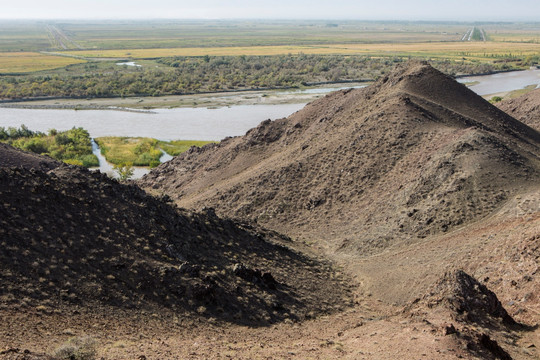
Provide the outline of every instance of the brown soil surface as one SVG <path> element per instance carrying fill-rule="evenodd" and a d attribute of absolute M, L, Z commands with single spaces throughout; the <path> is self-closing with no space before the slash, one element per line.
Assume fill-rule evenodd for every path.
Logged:
<path fill-rule="evenodd" d="M 526 94 L 514 99 L 507 100 L 497 103 L 497 107 L 519 120 L 540 132 L 540 89 L 536 89 Z"/>
<path fill-rule="evenodd" d="M 98 358 L 113 359 L 449 359 L 539 359 L 540 338 L 540 164 L 540 134 L 506 114 L 426 64 L 413 61 L 367 89 L 337 92 L 315 102 L 288 118 L 262 124 L 245 135 L 191 151 L 164 164 L 137 183 L 158 197 L 149 196 L 134 185 L 121 184 L 83 169 L 57 165 L 51 169 L 3 167 L 0 171 L 1 268 L 0 317 L 0 359 L 46 359 L 60 346 L 69 346 L 69 339 L 94 339 Z"/>
<path fill-rule="evenodd" d="M 343 252 L 361 257 L 374 254 L 401 243 L 413 243 L 424 237 L 447 232 L 485 217 L 522 189 L 538 185 L 540 150 L 540 134 L 505 114 L 463 86 L 427 65 L 416 64 L 400 69 L 366 89 L 336 92 L 310 104 L 304 109 L 286 119 L 263 123 L 242 137 L 230 138 L 221 142 L 188 152 L 157 168 L 139 182 L 145 188 L 170 195 L 180 206 L 191 208 L 214 206 L 218 214 L 250 220 L 298 239 L 321 246 L 329 253 Z"/>
<path fill-rule="evenodd" d="M 531 325 L 539 322 L 538 271 L 540 134 L 499 110 L 457 82 L 422 63 L 414 63 L 401 67 L 369 88 L 333 93 L 285 119 L 265 122 L 245 135 L 191 151 L 159 167 L 139 182 L 151 192 L 168 194 L 181 206 L 194 208 L 212 205 L 218 214 L 247 219 L 291 236 L 296 243 L 307 243 L 315 253 L 323 253 L 344 266 L 360 286 L 357 295 L 362 300 L 373 298 L 385 305 L 400 308 L 422 297 L 450 270 L 462 269 L 483 281 L 509 304 L 511 315 Z M 466 337 L 478 340 L 484 334 L 508 343 L 498 330 L 488 334 L 481 331 Z M 484 350 L 471 343 L 472 355 L 485 357 Z M 426 310 L 426 317 L 440 318 L 436 311 Z M 482 341 L 489 347 L 490 342 L 484 337 Z"/>

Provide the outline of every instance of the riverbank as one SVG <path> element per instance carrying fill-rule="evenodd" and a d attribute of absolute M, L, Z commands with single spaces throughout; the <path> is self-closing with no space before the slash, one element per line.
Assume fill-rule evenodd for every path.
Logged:
<path fill-rule="evenodd" d="M 304 88 L 300 89 L 296 88 L 282 89 L 222 92 L 186 95 L 171 95 L 154 97 L 97 98 L 89 99 L 70 99 L 60 98 L 13 101 L 0 104 L 0 108 L 43 109 L 96 110 L 109 110 L 139 112 L 149 112 L 153 109 L 196 108 L 215 108 L 242 105 L 273 105 L 306 103 L 314 100 L 332 91 L 352 87 L 363 87 L 369 84 L 362 82 L 345 83 L 340 82 Z"/>
<path fill-rule="evenodd" d="M 58 110 L 105 110 L 122 111 L 140 113 L 156 113 L 150 110 L 137 109 L 133 108 L 116 106 L 109 106 L 90 104 L 62 104 L 58 103 L 52 104 L 40 104 L 30 103 L 32 104 L 25 103 L 15 102 L 13 103 L 8 103 L 0 104 L 0 108 L 28 109 Z"/>

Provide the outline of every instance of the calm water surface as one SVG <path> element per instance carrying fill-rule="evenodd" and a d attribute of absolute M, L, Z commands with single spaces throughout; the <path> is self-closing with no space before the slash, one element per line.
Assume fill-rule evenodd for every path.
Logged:
<path fill-rule="evenodd" d="M 89 131 L 92 137 L 108 136 L 151 137 L 163 140 L 208 140 L 219 141 L 225 137 L 243 135 L 246 131 L 267 119 L 275 119 L 285 117 L 304 107 L 305 103 L 295 104 L 261 105 L 241 105 L 214 109 L 196 108 L 158 109 L 150 113 L 142 113 L 106 110 L 62 110 L 16 109 L 4 108 L 0 109 L 0 126 L 11 126 L 18 127 L 23 124 L 33 130 L 46 131 L 50 129 L 65 130 L 75 127 L 83 127 Z M 530 85 L 540 85 L 540 69 L 510 72 L 482 76 L 460 77 L 459 82 L 479 82 L 469 88 L 480 95 L 484 95 L 520 89 Z M 341 88 L 319 88 L 300 91 L 326 93 Z"/>
<path fill-rule="evenodd" d="M 462 83 L 469 82 L 478 82 L 478 84 L 468 87 L 479 95 L 486 95 L 522 89 L 530 85 L 540 85 L 540 69 L 507 72 L 482 76 L 472 76 L 460 78 L 457 80 Z"/>
<path fill-rule="evenodd" d="M 150 113 L 142 113 L 106 110 L 53 110 L 31 109 L 16 109 L 6 108 L 0 109 L 0 126 L 7 127 L 11 126 L 18 127 L 23 124 L 32 130 L 45 132 L 52 128 L 59 130 L 68 130 L 75 126 L 87 129 L 92 137 L 111 136 L 150 137 L 162 140 L 209 140 L 218 141 L 228 136 L 235 136 L 242 135 L 251 128 L 256 126 L 262 121 L 268 119 L 275 119 L 285 117 L 302 108 L 306 104 L 285 104 L 283 105 L 246 105 L 218 108 L 219 109 L 193 108 L 158 109 Z"/>

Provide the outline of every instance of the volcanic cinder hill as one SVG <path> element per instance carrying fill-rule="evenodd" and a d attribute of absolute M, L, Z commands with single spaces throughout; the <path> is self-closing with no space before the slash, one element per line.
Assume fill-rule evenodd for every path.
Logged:
<path fill-rule="evenodd" d="M 332 93 L 285 119 L 264 122 L 243 136 L 189 151 L 160 166 L 135 184 L 122 184 L 103 176 L 4 146 L 0 147 L 0 359 L 34 359 L 33 353 L 20 350 L 32 343 L 31 350 L 61 344 L 71 335 L 91 334 L 99 340 L 99 356 L 114 359 L 220 358 L 429 359 L 538 359 L 540 332 L 540 133 L 495 107 L 461 85 L 422 62 L 410 62 L 368 88 Z"/>
<path fill-rule="evenodd" d="M 398 243 L 409 242 L 431 235 L 444 233 L 482 219 L 502 206 L 509 198 L 527 188 L 538 185 L 539 147 L 540 133 L 513 119 L 455 81 L 425 64 L 413 63 L 397 70 L 368 88 L 336 92 L 308 105 L 302 110 L 285 119 L 264 122 L 241 137 L 226 139 L 219 144 L 192 150 L 159 167 L 140 182 L 141 186 L 170 195 L 181 207 L 196 208 L 212 205 L 218 214 L 251 220 L 264 226 L 328 248 L 331 253 L 341 251 L 361 257 L 379 252 Z"/>
<path fill-rule="evenodd" d="M 481 329 L 506 329 L 498 340 L 506 343 L 509 330 L 501 303 L 509 307 L 510 316 L 531 325 L 540 322 L 540 281 L 538 276 L 540 251 L 540 133 L 493 106 L 459 83 L 422 62 L 413 62 L 397 67 L 392 73 L 366 88 L 336 92 L 307 105 L 304 109 L 284 119 L 264 122 L 244 135 L 190 151 L 160 166 L 138 182 L 150 192 L 169 195 L 179 206 L 190 208 L 213 207 L 218 215 L 245 219 L 288 235 L 297 243 L 303 242 L 341 264 L 355 279 L 359 287 L 357 295 L 363 301 L 373 299 L 394 309 L 412 309 L 411 316 L 421 316 L 426 323 L 441 326 L 447 321 L 462 322 L 455 331 L 469 339 L 477 339 L 475 344 L 465 342 L 466 348 L 487 350 L 474 355 L 488 358 L 527 357 L 532 351 L 519 349 L 522 339 L 538 338 L 538 332 L 515 338 L 509 354 L 497 347 Z M 475 305 L 484 310 L 484 319 L 462 315 L 476 312 Z M 392 358 L 390 349 L 383 346 L 376 358 Z M 488 286 L 500 298 L 501 302 L 488 290 L 478 292 L 479 286 Z M 499 326 L 493 325 L 492 318 L 498 318 Z M 445 304 L 441 313 L 437 304 Z"/>

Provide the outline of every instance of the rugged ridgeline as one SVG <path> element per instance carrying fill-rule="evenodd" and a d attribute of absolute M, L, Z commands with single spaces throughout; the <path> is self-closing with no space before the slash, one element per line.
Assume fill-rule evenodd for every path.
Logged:
<path fill-rule="evenodd" d="M 361 257 L 376 253 L 393 245 L 413 241 L 431 235 L 444 233 L 486 217 L 504 204 L 509 198 L 525 189 L 539 185 L 540 133 L 509 116 L 449 77 L 423 63 L 414 62 L 397 68 L 394 72 L 368 88 L 336 92 L 307 105 L 304 109 L 285 119 L 264 122 L 241 137 L 227 138 L 220 143 L 194 149 L 158 167 L 138 183 L 153 192 L 168 194 L 181 206 L 189 208 L 214 207 L 219 215 L 248 219 L 293 237 L 315 242 L 333 253 L 341 251 Z"/>
<path fill-rule="evenodd" d="M 540 132 L 540 89 L 537 89 L 514 99 L 505 100 L 497 104 L 499 108 L 515 118 L 535 129 Z"/>
<path fill-rule="evenodd" d="M 195 213 L 176 208 L 164 199 L 153 198 L 136 186 L 120 184 L 104 175 L 64 164 L 2 145 L 0 151 L 0 311 L 24 313 L 33 309 L 66 313 L 61 310 L 70 306 L 93 311 L 106 306 L 127 309 L 168 309 L 188 317 L 192 315 L 213 316 L 223 320 L 251 324 L 263 324 L 286 319 L 302 319 L 323 312 L 330 312 L 347 304 L 347 287 L 342 285 L 328 265 L 290 250 L 286 246 L 288 239 L 271 232 L 262 233 L 233 221 L 220 219 L 211 210 Z"/>

